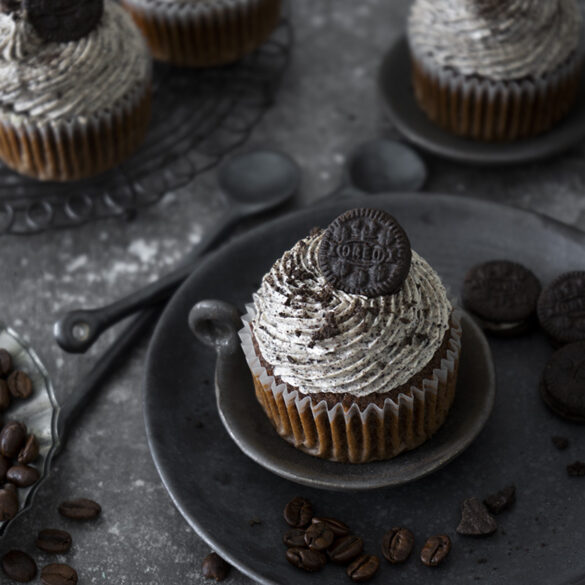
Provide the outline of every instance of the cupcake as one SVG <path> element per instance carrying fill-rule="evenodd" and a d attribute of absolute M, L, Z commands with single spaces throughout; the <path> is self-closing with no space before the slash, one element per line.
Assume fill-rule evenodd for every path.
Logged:
<path fill-rule="evenodd" d="M 122 0 L 122 4 L 130 13 L 146 39 L 153 55 L 156 59 L 180 66 L 205 67 L 222 65 L 236 61 L 255 49 L 266 40 L 279 21 L 281 8 L 281 0 Z"/>
<path fill-rule="evenodd" d="M 447 131 L 463 137 L 486 141 L 511 141 L 536 135 L 548 130 L 568 114 L 576 100 L 582 63 L 581 30 L 581 14 L 576 0 L 415 0 L 409 16 L 407 32 L 412 62 L 412 81 L 417 102 L 431 120 Z"/>
<path fill-rule="evenodd" d="M 444 422 L 454 397 L 461 344 L 461 329 L 458 317 L 437 274 L 424 259 L 411 250 L 407 236 L 391 215 L 379 210 L 355 209 L 340 216 L 325 230 L 315 230 L 279 258 L 264 277 L 247 310 L 240 336 L 245 356 L 253 377 L 256 397 L 279 435 L 306 453 L 334 461 L 358 463 L 392 458 L 402 452 L 417 447 L 432 436 Z"/>
<path fill-rule="evenodd" d="M 150 117 L 151 87 L 151 58 L 141 35 L 126 12 L 113 0 L 62 0 L 57 3 L 48 3 L 41 0 L 5 0 L 0 3 L 0 158 L 10 167 L 23 174 L 43 180 L 67 181 L 91 176 L 117 165 L 136 149 L 143 139 Z"/>

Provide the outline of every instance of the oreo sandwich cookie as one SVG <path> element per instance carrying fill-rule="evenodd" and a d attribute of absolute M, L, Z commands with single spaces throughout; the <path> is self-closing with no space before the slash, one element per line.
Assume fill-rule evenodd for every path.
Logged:
<path fill-rule="evenodd" d="M 497 335 L 508 336 L 519 334 L 528 329 L 534 321 L 537 303 L 541 289 L 540 281 L 531 270 L 518 263 L 506 260 L 492 260 L 472 267 L 467 273 L 464 279 L 462 294 L 463 305 L 476 319 L 483 329 Z"/>
<path fill-rule="evenodd" d="M 545 366 L 541 379 L 540 390 L 542 398 L 547 405 L 558 415 L 574 422 L 585 423 L 585 341 L 566 345 L 554 352 Z"/>
<path fill-rule="evenodd" d="M 553 343 L 558 346 L 579 341 L 585 340 L 585 271 L 574 271 L 561 274 L 543 290 L 538 300 L 537 311 L 539 321 L 541 326 L 550 337 Z"/>
<path fill-rule="evenodd" d="M 393 216 L 384 211 L 377 209 L 356 208 L 349 211 L 336 218 L 325 231 L 318 252 L 319 267 L 327 282 L 336 289 L 352 294 L 359 294 L 371 297 L 395 294 L 399 290 L 409 273 L 412 254 L 409 240 L 405 232 Z"/>

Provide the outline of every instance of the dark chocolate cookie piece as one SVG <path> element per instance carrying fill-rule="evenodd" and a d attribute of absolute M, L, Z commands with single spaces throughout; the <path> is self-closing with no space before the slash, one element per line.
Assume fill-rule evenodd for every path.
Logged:
<path fill-rule="evenodd" d="M 407 235 L 395 219 L 383 210 L 359 208 L 348 211 L 334 220 L 325 231 L 318 253 L 319 268 L 329 284 L 338 289 L 351 294 L 360 294 L 370 297 L 393 294 L 400 289 L 409 272 L 412 253 Z"/>
<path fill-rule="evenodd" d="M 585 340 L 585 271 L 575 271 L 562 274 L 558 277 L 543 290 L 539 298 L 537 308 L 538 318 L 542 327 L 557 345 Z"/>
<path fill-rule="evenodd" d="M 555 413 L 566 419 L 577 422 L 585 422 L 585 341 L 566 345 L 554 352 L 545 366 L 540 386 L 542 399 Z"/>
<path fill-rule="evenodd" d="M 103 12 L 104 0 L 23 0 L 26 16 L 39 36 L 47 42 L 67 42 L 77 40 L 86 36 L 97 27 L 102 17 Z"/>
<path fill-rule="evenodd" d="M 479 318 L 483 327 L 493 333 L 506 334 L 518 333 L 526 329 L 534 316 L 538 299 L 541 291 L 541 286 L 540 282 L 533 272 L 521 264 L 506 260 L 494 260 L 473 266 L 465 276 L 462 294 L 462 298 L 465 308 Z"/>
<path fill-rule="evenodd" d="M 487 536 L 493 534 L 497 529 L 497 523 L 484 504 L 477 498 L 469 498 L 463 502 L 462 507 L 461 520 L 457 528 L 457 533 L 462 535 L 477 536 Z"/>

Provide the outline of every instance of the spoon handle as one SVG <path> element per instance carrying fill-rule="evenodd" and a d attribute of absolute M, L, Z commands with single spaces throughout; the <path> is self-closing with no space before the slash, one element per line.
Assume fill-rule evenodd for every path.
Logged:
<path fill-rule="evenodd" d="M 189 253 L 184 260 L 174 270 L 145 287 L 134 292 L 108 305 L 98 308 L 86 310 L 82 309 L 71 311 L 62 316 L 54 325 L 54 336 L 61 349 L 71 353 L 82 353 L 88 350 L 104 331 L 125 317 L 143 308 L 168 299 L 176 289 L 192 271 L 195 263 L 201 256 L 226 237 L 241 217 L 236 211 L 230 211 L 222 219 Z"/>

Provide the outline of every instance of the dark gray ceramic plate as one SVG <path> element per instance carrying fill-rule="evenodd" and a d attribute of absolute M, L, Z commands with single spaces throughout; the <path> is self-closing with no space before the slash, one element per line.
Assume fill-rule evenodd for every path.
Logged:
<path fill-rule="evenodd" d="M 324 225 L 347 208 L 366 205 L 390 210 L 406 228 L 414 248 L 429 260 L 456 296 L 465 272 L 474 263 L 500 257 L 525 263 L 546 283 L 562 271 L 581 269 L 585 266 L 585 235 L 544 217 L 487 202 L 456 197 L 425 194 L 359 197 L 294 213 L 260 227 L 218 250 L 197 269 L 169 304 L 158 325 L 149 350 L 145 374 L 144 403 L 147 432 L 154 461 L 174 502 L 189 523 L 213 548 L 250 577 L 263 584 L 299 585 L 305 583 L 345 584 L 349 581 L 341 567 L 329 566 L 314 576 L 301 574 L 284 560 L 282 507 L 295 495 L 310 497 L 318 514 L 338 516 L 364 537 L 367 550 L 377 554 L 383 532 L 401 523 L 415 531 L 417 551 L 430 534 L 447 533 L 453 539 L 453 551 L 444 567 L 434 571 L 420 564 L 415 553 L 405 566 L 395 568 L 383 563 L 380 573 L 371 583 L 465 585 L 472 583 L 550 585 L 585 584 L 585 562 L 580 545 L 585 539 L 585 479 L 567 477 L 565 465 L 585 456 L 585 428 L 562 421 L 551 414 L 538 397 L 538 382 L 542 368 L 552 350 L 544 336 L 537 332 L 518 339 L 490 340 L 495 365 L 498 390 L 492 415 L 475 441 L 448 466 L 407 485 L 349 494 L 299 486 L 264 469 L 243 454 L 226 433 L 217 411 L 213 386 L 215 353 L 196 340 L 187 326 L 187 316 L 194 303 L 205 298 L 222 298 L 242 308 L 275 258 L 316 225 Z M 514 482 L 519 496 L 513 509 L 499 516 L 500 529 L 494 536 L 479 541 L 456 535 L 461 500 L 471 496 L 483 497 Z M 554 449 L 551 435 L 569 436 L 571 447 L 563 453 Z"/>
<path fill-rule="evenodd" d="M 458 137 L 443 130 L 430 121 L 416 103 L 412 89 L 410 56 L 406 37 L 402 36 L 390 49 L 384 58 L 379 73 L 379 84 L 382 96 L 390 116 L 397 129 L 411 142 L 436 155 L 469 164 L 484 165 L 510 165 L 548 158 L 565 150 L 577 143 L 585 137 L 585 76 L 583 76 L 581 88 L 576 107 L 568 117 L 548 132 L 536 137 L 507 144 L 479 142 Z"/>
<path fill-rule="evenodd" d="M 462 313 L 463 347 L 459 368 L 456 398 L 445 423 L 432 439 L 420 447 L 393 459 L 359 465 L 345 464 L 323 460 L 304 453 L 293 447 L 276 433 L 256 400 L 252 380 L 241 348 L 236 344 L 233 352 L 220 345 L 217 358 L 215 381 L 218 410 L 229 435 L 245 454 L 267 469 L 286 479 L 311 487 L 335 490 L 362 490 L 396 486 L 424 477 L 448 463 L 467 448 L 485 425 L 493 407 L 495 395 L 495 375 L 489 346 L 481 330 L 467 314 Z M 205 304 L 211 308 L 199 317 L 206 329 L 203 341 L 215 345 L 224 337 L 227 328 L 232 330 L 233 337 L 237 340 L 237 329 L 231 323 L 231 319 L 218 320 L 214 327 L 217 337 L 209 337 L 209 322 L 217 319 L 213 301 Z"/>

